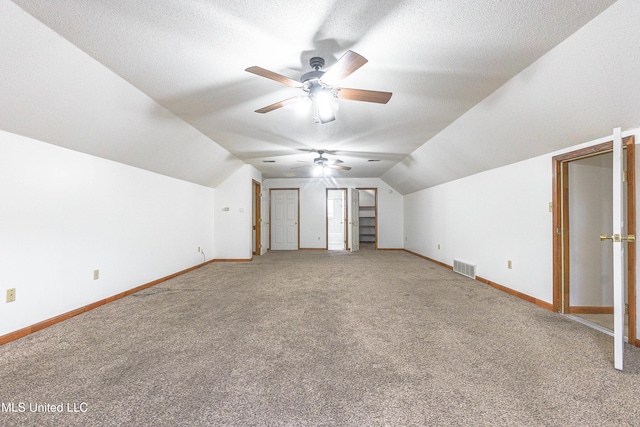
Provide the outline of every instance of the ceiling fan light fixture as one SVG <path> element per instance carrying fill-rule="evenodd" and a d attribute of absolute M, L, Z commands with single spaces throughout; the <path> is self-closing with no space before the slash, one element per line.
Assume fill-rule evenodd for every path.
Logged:
<path fill-rule="evenodd" d="M 264 77 L 285 85 L 301 89 L 305 92 L 314 104 L 314 120 L 318 123 L 325 123 L 335 120 L 335 111 L 338 102 L 331 102 L 320 99 L 321 97 L 386 104 L 393 94 L 389 92 L 385 92 L 338 87 L 337 84 L 368 62 L 365 58 L 349 49 L 345 54 L 326 71 L 321 70 L 325 64 L 323 57 L 312 57 L 309 62 L 313 70 L 303 74 L 299 81 L 257 66 L 247 67 L 245 71 Z M 256 110 L 257 113 L 266 113 L 283 107 L 299 100 L 300 97 L 293 97 Z"/>
<path fill-rule="evenodd" d="M 315 165 L 313 169 L 313 175 L 317 177 L 326 176 L 328 172 L 327 173 L 328 169 L 323 166 L 324 165 L 318 163 L 318 164 Z"/>
<path fill-rule="evenodd" d="M 314 118 L 317 123 L 321 123 L 323 124 L 335 120 L 335 116 L 333 112 L 332 106 L 332 102 L 333 96 L 330 91 L 325 90 L 321 89 L 316 90 L 312 91 L 311 96 L 313 97 L 314 105 Z"/>
<path fill-rule="evenodd" d="M 313 103 L 313 101 L 310 96 L 301 96 L 299 100 L 300 101 L 295 104 L 295 109 L 298 113 L 307 115 Z"/>

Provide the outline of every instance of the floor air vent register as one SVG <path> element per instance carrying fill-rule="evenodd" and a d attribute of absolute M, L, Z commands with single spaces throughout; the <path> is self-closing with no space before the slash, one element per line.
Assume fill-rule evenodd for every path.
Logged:
<path fill-rule="evenodd" d="M 455 272 L 474 279 L 476 278 L 476 265 L 468 263 L 462 260 L 454 259 L 453 270 Z"/>

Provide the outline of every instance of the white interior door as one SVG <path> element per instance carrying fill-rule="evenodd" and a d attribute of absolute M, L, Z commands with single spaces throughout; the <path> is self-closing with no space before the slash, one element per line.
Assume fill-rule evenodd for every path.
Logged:
<path fill-rule="evenodd" d="M 360 238 L 359 231 L 359 190 L 352 188 L 351 191 L 351 217 L 350 221 L 351 229 L 351 251 L 359 251 L 359 242 Z"/>
<path fill-rule="evenodd" d="M 627 236 L 623 236 L 622 233 L 624 218 L 623 213 L 623 175 L 624 171 L 623 158 L 623 148 L 620 128 L 615 128 L 613 134 L 613 227 L 612 231 L 613 251 L 613 284 L 614 294 L 613 298 L 614 308 L 614 365 L 616 369 L 623 370 L 624 338 L 624 317 L 625 313 L 624 278 L 624 249 L 623 244 Z"/>
<path fill-rule="evenodd" d="M 271 250 L 298 250 L 298 189 L 289 189 L 287 190 L 271 190 Z"/>
<path fill-rule="evenodd" d="M 346 197 L 344 189 L 327 189 L 327 246 L 328 250 L 345 250 L 346 240 L 345 236 L 346 232 L 345 222 L 346 218 Z"/>

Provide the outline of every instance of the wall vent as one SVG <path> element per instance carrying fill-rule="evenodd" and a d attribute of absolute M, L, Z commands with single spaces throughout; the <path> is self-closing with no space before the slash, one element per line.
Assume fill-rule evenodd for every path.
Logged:
<path fill-rule="evenodd" d="M 471 264 L 454 258 L 454 266 L 453 271 L 455 272 L 474 279 L 476 278 L 476 264 Z"/>

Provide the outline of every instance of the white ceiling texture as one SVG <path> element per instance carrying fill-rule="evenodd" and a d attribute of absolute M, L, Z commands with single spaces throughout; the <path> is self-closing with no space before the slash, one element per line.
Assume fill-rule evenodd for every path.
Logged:
<path fill-rule="evenodd" d="M 394 1 L 340 0 L 102 0 L 0 0 L 0 51 L 4 58 L 5 87 L 2 91 L 0 127 L 5 130 L 204 185 L 214 186 L 244 163 L 253 165 L 267 178 L 306 177 L 313 173 L 305 164 L 317 156 L 310 149 L 333 150 L 325 157 L 341 159 L 351 170 L 332 170 L 338 177 L 381 177 L 403 193 L 522 159 L 516 146 L 500 150 L 473 145 L 474 164 L 437 172 L 437 164 L 422 177 L 407 177 L 411 154 L 421 149 L 425 158 L 441 159 L 450 148 L 433 142 L 436 135 L 614 3 L 610 0 L 402 0 Z M 335 122 L 315 124 L 311 110 L 285 107 L 260 115 L 254 110 L 304 93 L 299 89 L 244 71 L 254 64 L 295 80 L 310 69 L 309 58 L 323 57 L 328 69 L 350 49 L 369 61 L 340 82 L 340 86 L 394 93 L 387 104 L 335 99 Z M 457 149 L 467 150 L 474 141 L 458 141 Z"/>

